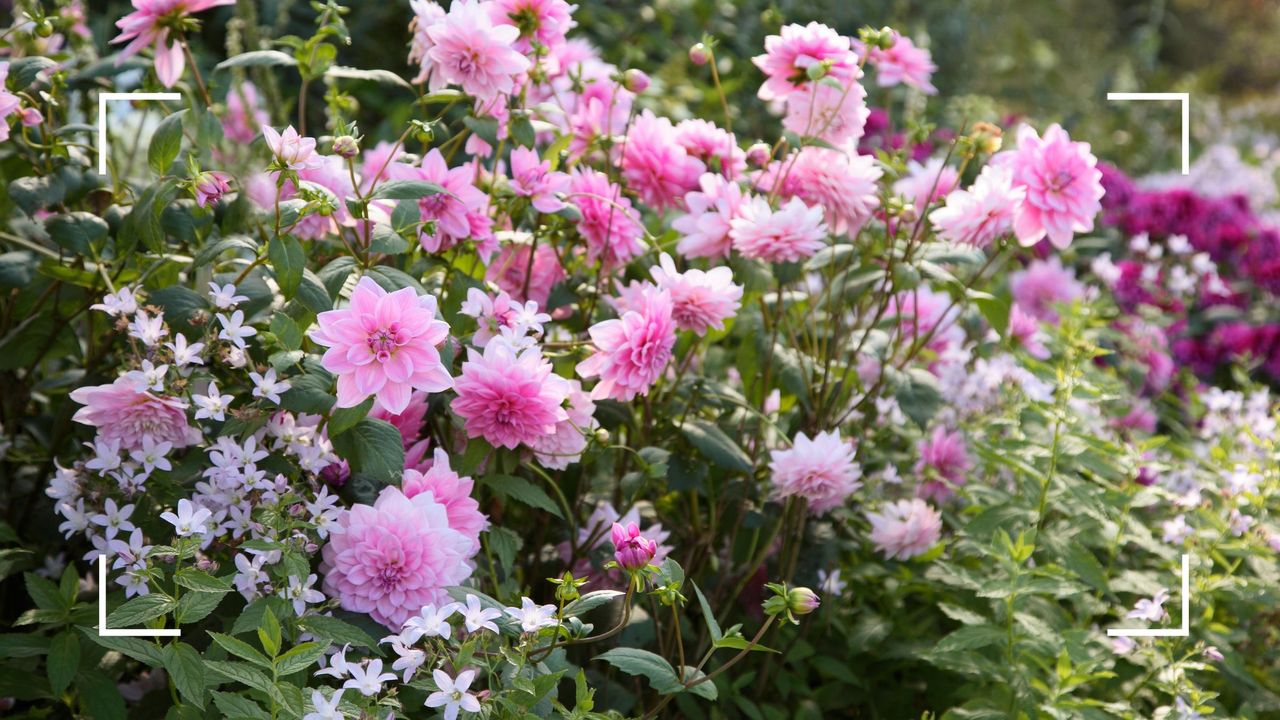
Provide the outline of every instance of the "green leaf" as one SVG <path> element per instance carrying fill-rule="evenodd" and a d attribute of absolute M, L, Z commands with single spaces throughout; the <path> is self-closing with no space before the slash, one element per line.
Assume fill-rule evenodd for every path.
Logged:
<path fill-rule="evenodd" d="M 326 78 L 336 78 L 369 81 L 398 86 L 408 89 L 413 89 L 412 85 L 395 73 L 383 69 L 368 70 L 339 66 L 334 66 L 325 71 Z"/>
<path fill-rule="evenodd" d="M 942 405 L 942 397 L 935 377 L 927 371 L 920 368 L 914 368 L 906 373 L 906 378 L 896 389 L 895 396 L 904 413 L 922 428 L 926 426 Z"/>
<path fill-rule="evenodd" d="M 101 243 L 107 236 L 110 229 L 104 220 L 88 212 L 78 211 L 56 216 L 46 220 L 46 228 L 51 238 L 62 248 L 79 255 L 89 255 L 90 249 Z"/>
<path fill-rule="evenodd" d="M 164 658 L 162 648 L 154 642 L 149 642 L 135 637 L 102 636 L 94 629 L 81 627 L 81 631 L 90 640 L 100 646 L 120 653 L 154 668 L 164 667 Z"/>
<path fill-rule="evenodd" d="M 288 378 L 291 386 L 281 397 L 281 407 L 296 413 L 324 414 L 329 412 L 334 403 L 334 395 L 332 389 L 333 378 L 324 372 L 312 370 L 312 371 Z"/>
<path fill-rule="evenodd" d="M 166 175 L 180 152 L 183 138 L 183 117 L 187 112 L 185 108 L 173 113 L 164 118 L 154 130 L 148 150 L 148 164 L 159 175 Z"/>
<path fill-rule="evenodd" d="M 122 605 L 108 616 L 108 628 L 118 629 L 131 628 L 135 626 L 165 615 L 174 609 L 175 605 L 173 600 L 166 596 L 158 594 L 149 595 L 136 597 Z"/>
<path fill-rule="evenodd" d="M 687 683 L 692 683 L 686 690 L 689 693 L 710 701 L 714 701 L 718 699 L 718 689 L 713 681 L 708 680 L 696 682 L 707 676 L 704 672 L 688 665 L 682 667 L 682 679 Z"/>
<path fill-rule="evenodd" d="M 42 656 L 49 652 L 51 643 L 49 638 L 44 636 L 28 634 L 6 634 L 0 636 L 0 659 L 10 659 Z"/>
<path fill-rule="evenodd" d="M 299 627 L 312 634 L 330 641 L 331 643 L 341 645 L 350 644 L 354 646 L 369 648 L 376 647 L 377 641 L 370 635 L 358 627 L 337 618 L 318 615 L 308 615 L 298 620 Z"/>
<path fill-rule="evenodd" d="M 270 720 L 270 714 L 254 701 L 244 696 L 220 691 L 210 691 L 214 704 L 223 715 L 228 718 L 247 718 L 253 720 Z"/>
<path fill-rule="evenodd" d="M 702 613 L 713 643 L 717 642 L 723 637 L 723 633 L 705 596 L 696 583 L 692 583 Z"/>
<path fill-rule="evenodd" d="M 78 638 L 73 630 L 65 630 L 52 639 L 47 660 L 47 671 L 51 690 L 54 696 L 59 696 L 67 689 L 77 672 L 80 660 L 80 648 Z"/>
<path fill-rule="evenodd" d="M 294 320 L 282 312 L 278 312 L 271 318 L 270 329 L 282 346 L 289 350 L 296 350 L 300 349 L 303 337 L 302 331 Z"/>
<path fill-rule="evenodd" d="M 258 248 L 258 243 L 247 235 L 231 235 L 207 244 L 195 255 L 193 266 L 200 267 L 209 264 L 217 259 L 222 253 L 234 250 L 249 255 L 256 255 Z"/>
<path fill-rule="evenodd" d="M 967 625 L 942 638 L 934 647 L 933 652 L 938 653 L 948 653 L 974 650 L 1003 642 L 1007 639 L 1007 633 L 1005 629 L 990 625 Z"/>
<path fill-rule="evenodd" d="M 283 235 L 271 239 L 268 248 L 268 256 L 275 273 L 276 280 L 282 292 L 286 298 L 292 298 L 297 291 L 302 279 L 302 274 L 306 261 L 305 254 L 298 240 L 290 235 Z"/>
<path fill-rule="evenodd" d="M 620 647 L 609 650 L 593 659 L 606 661 L 621 671 L 634 676 L 645 676 L 654 690 L 662 694 L 669 694 L 681 692 L 685 689 L 677 677 L 674 668 L 662 657 L 654 653 L 636 648 Z"/>
<path fill-rule="evenodd" d="M 407 200 L 416 200 L 440 194 L 450 194 L 444 187 L 436 183 L 422 180 L 392 180 L 379 184 L 373 191 L 370 199 Z"/>
<path fill-rule="evenodd" d="M 516 554 L 522 546 L 523 542 L 517 533 L 508 528 L 492 526 L 486 531 L 485 538 L 488 547 L 497 557 L 498 563 L 505 571 L 510 571 L 514 564 Z"/>
<path fill-rule="evenodd" d="M 29 572 L 24 574 L 27 592 L 38 608 L 46 610 L 66 610 L 70 604 L 66 602 L 57 585 L 45 578 Z"/>
<path fill-rule="evenodd" d="M 124 720 L 126 714 L 124 701 L 115 681 L 97 670 L 82 672 L 77 677 L 76 686 L 80 696 L 81 706 L 94 720 Z"/>
<path fill-rule="evenodd" d="M 565 606 L 563 614 L 567 617 L 580 616 L 608 603 L 616 598 L 624 595 L 622 591 L 612 590 L 598 590 L 585 593 Z"/>
<path fill-rule="evenodd" d="M 57 63 L 49 58 L 37 56 L 29 56 L 9 61 L 9 79 L 14 89 L 19 91 L 24 90 L 34 83 L 39 75 L 46 70 L 57 67 Z"/>
<path fill-rule="evenodd" d="M 58 175 L 49 175 L 42 177 L 23 177 L 13 180 L 8 187 L 9 196 L 27 215 L 33 215 L 36 211 L 61 202 L 66 194 L 66 186 Z"/>
<path fill-rule="evenodd" d="M 353 472 L 367 477 L 383 485 L 394 483 L 404 473 L 404 448 L 400 433 L 394 426 L 383 420 L 365 417 L 344 432 L 331 436 L 333 447 L 337 454 L 348 461 Z"/>
<path fill-rule="evenodd" d="M 264 673 L 251 665 L 241 662 L 205 660 L 204 663 L 206 668 L 226 680 L 233 681 L 270 694 L 274 689 L 271 679 Z"/>
<path fill-rule="evenodd" d="M 392 255 L 405 253 L 411 248 L 410 244 L 389 225 L 382 223 L 375 223 L 372 231 L 369 250 L 374 253 Z"/>
<path fill-rule="evenodd" d="M 375 281 L 382 288 L 390 292 L 405 288 L 412 288 L 419 294 L 424 294 L 425 290 L 418 280 L 405 272 L 389 266 L 380 265 L 369 269 L 366 275 Z"/>
<path fill-rule="evenodd" d="M 525 115 L 513 116 L 509 124 L 509 130 L 511 138 L 520 145 L 527 148 L 533 148 L 536 143 L 536 132 L 529 118 Z"/>
<path fill-rule="evenodd" d="M 260 623 L 257 629 L 258 638 L 268 656 L 274 658 L 279 652 L 282 638 L 281 627 L 273 612 L 268 607 L 264 612 Z"/>
<path fill-rule="evenodd" d="M 246 642 L 232 636 L 221 633 L 210 631 L 209 634 L 214 642 L 230 654 L 270 670 L 274 663 L 262 653 Z"/>
<path fill-rule="evenodd" d="M 476 117 L 468 115 L 463 120 L 465 126 L 469 129 L 477 136 L 491 146 L 496 147 L 500 144 L 497 136 L 498 128 L 498 122 L 496 118 L 490 117 Z"/>
<path fill-rule="evenodd" d="M 748 648 L 753 652 L 758 652 L 781 653 L 778 650 L 759 644 L 752 645 L 749 640 L 740 634 L 724 635 L 720 640 L 714 642 L 713 646 L 718 649 L 724 649 L 747 650 Z"/>
<path fill-rule="evenodd" d="M 349 408 L 333 408 L 327 427 L 327 431 L 330 436 L 339 434 L 353 427 L 361 420 L 367 416 L 372 407 L 374 398 L 371 396 L 357 406 Z"/>
<path fill-rule="evenodd" d="M 547 493 L 526 479 L 515 476 L 496 474 L 483 477 L 481 482 L 489 487 L 499 496 L 508 497 L 528 506 L 543 510 L 563 520 L 563 515 L 560 509 Z"/>
<path fill-rule="evenodd" d="M 1063 561 L 1064 566 L 1093 588 L 1105 592 L 1109 591 L 1109 582 L 1103 567 L 1091 550 L 1078 542 L 1073 542 L 1068 545 L 1066 555 Z"/>
<path fill-rule="evenodd" d="M 206 572 L 192 568 L 182 568 L 175 573 L 175 580 L 179 586 L 198 592 L 209 593 L 227 593 L 233 589 L 230 581 L 225 578 L 216 577 Z"/>
<path fill-rule="evenodd" d="M 296 66 L 297 62 L 292 56 L 277 50 L 257 50 L 240 54 L 226 60 L 215 66 L 215 71 L 237 68 L 283 66 Z"/>
<path fill-rule="evenodd" d="M 214 611 L 223 598 L 223 594 L 214 592 L 193 592 L 182 595 L 177 604 L 175 618 L 178 624 L 188 624 L 197 622 L 203 619 Z"/>
<path fill-rule="evenodd" d="M 315 642 L 305 642 L 292 648 L 277 659 L 275 664 L 278 674 L 282 676 L 294 673 L 314 665 L 327 649 L 329 645 Z"/>
<path fill-rule="evenodd" d="M 681 429 L 686 438 L 706 457 L 719 466 L 732 471 L 748 474 L 752 472 L 752 464 L 748 455 L 714 423 L 699 419 L 690 419 L 681 424 Z"/>
<path fill-rule="evenodd" d="M 203 709 L 205 705 L 204 697 L 206 685 L 204 662 L 198 651 L 190 645 L 179 641 L 165 649 L 165 667 L 183 699 L 199 708 Z"/>

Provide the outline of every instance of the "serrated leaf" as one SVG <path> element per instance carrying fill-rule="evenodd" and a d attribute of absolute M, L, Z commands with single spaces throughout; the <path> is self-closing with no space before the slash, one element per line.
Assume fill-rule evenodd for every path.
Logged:
<path fill-rule="evenodd" d="M 81 632 L 90 640 L 100 646 L 120 653 L 154 668 L 163 667 L 164 663 L 163 649 L 155 643 L 132 637 L 112 636 L 102 636 L 94 629 L 81 627 Z"/>
<path fill-rule="evenodd" d="M 230 654 L 259 666 L 270 669 L 273 665 L 272 661 L 261 652 L 246 642 L 232 636 L 221 633 L 211 631 L 208 633 L 214 642 Z"/>
<path fill-rule="evenodd" d="M 77 672 L 80 660 L 80 651 L 79 640 L 74 631 L 70 630 L 64 630 L 52 639 L 47 660 L 47 672 L 51 690 L 54 696 L 60 696 L 69 686 Z"/>
<path fill-rule="evenodd" d="M 312 634 L 330 641 L 334 644 L 343 645 L 348 644 L 359 647 L 371 648 L 377 646 L 377 641 L 370 635 L 360 628 L 337 618 L 319 615 L 308 615 L 298 620 L 299 626 Z"/>
<path fill-rule="evenodd" d="M 219 691 L 209 691 L 214 704 L 225 717 L 238 719 L 245 718 L 252 720 L 270 720 L 270 714 L 254 701 L 241 695 Z"/>
<path fill-rule="evenodd" d="M 404 450 L 402 437 L 394 426 L 383 420 L 365 417 L 344 432 L 331 436 L 334 451 L 349 463 L 353 472 L 364 476 L 383 486 L 397 481 L 404 471 Z"/>
<path fill-rule="evenodd" d="M 933 653 L 950 653 L 974 650 L 1007 641 L 1007 630 L 991 625 L 968 625 L 961 628 L 944 637 L 934 646 Z"/>
<path fill-rule="evenodd" d="M 243 662 L 206 660 L 204 663 L 207 668 L 222 679 L 239 683 L 251 688 L 270 693 L 273 689 L 273 683 L 267 675 L 253 666 Z"/>
<path fill-rule="evenodd" d="M 175 580 L 179 586 L 198 592 L 211 593 L 227 593 L 233 589 L 231 583 L 228 579 L 213 576 L 206 572 L 192 568 L 181 568 L 175 574 Z"/>
<path fill-rule="evenodd" d="M 328 645 L 315 642 L 308 642 L 297 645 L 276 659 L 276 667 L 279 675 L 288 675 L 314 665 L 325 652 Z"/>
<path fill-rule="evenodd" d="M 180 624 L 188 624 L 198 622 L 213 612 L 224 597 L 222 593 L 201 592 L 183 593 L 177 604 L 175 615 L 176 622 Z"/>
<path fill-rule="evenodd" d="M 173 600 L 167 596 L 156 594 L 151 594 L 133 598 L 118 608 L 108 616 L 107 621 L 108 628 L 117 629 L 131 628 L 142 623 L 164 616 L 175 608 Z"/>
<path fill-rule="evenodd" d="M 204 697 L 206 686 L 204 661 L 198 651 L 190 645 L 179 641 L 167 648 L 165 652 L 165 667 L 183 699 L 201 709 L 206 705 Z"/>

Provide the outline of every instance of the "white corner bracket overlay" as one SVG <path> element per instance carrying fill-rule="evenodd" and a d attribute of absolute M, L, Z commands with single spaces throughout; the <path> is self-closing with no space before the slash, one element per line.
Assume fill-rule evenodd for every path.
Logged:
<path fill-rule="evenodd" d="M 1189 637 L 1190 598 L 1189 585 L 1189 555 L 1184 553 L 1181 557 L 1181 627 L 1176 629 L 1172 628 L 1138 629 L 1108 629 L 1107 635 L 1111 637 Z"/>
<path fill-rule="evenodd" d="M 1112 92 L 1107 94 L 1107 100 L 1132 101 L 1141 101 L 1145 100 L 1164 101 L 1178 100 L 1181 104 L 1181 175 L 1189 175 L 1190 159 L 1189 161 L 1190 149 L 1189 137 L 1190 131 L 1190 120 L 1189 116 L 1190 98 L 1190 93 L 1160 92 L 1145 93 L 1141 92 Z"/>
<path fill-rule="evenodd" d="M 128 93 L 108 92 L 100 92 L 98 98 L 98 171 L 100 175 L 107 175 L 107 128 L 106 124 L 107 112 L 107 106 L 108 102 L 125 100 L 134 101 L 158 101 L 181 100 L 183 95 L 176 93 L 133 92 Z"/>
<path fill-rule="evenodd" d="M 106 589 L 108 578 L 108 557 L 104 554 L 98 554 L 98 625 L 97 629 L 99 636 L 110 637 L 180 637 L 180 630 L 176 628 L 162 629 L 107 629 L 107 616 Z"/>

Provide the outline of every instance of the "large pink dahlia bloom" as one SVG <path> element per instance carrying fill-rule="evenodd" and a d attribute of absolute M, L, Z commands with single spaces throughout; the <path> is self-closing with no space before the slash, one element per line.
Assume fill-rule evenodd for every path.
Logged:
<path fill-rule="evenodd" d="M 854 458 L 854 449 L 850 443 L 841 439 L 836 431 L 818 433 L 812 440 L 803 433 L 797 435 L 791 448 L 772 450 L 769 466 L 772 474 L 773 495 L 777 500 L 794 496 L 806 499 L 811 513 L 822 514 L 843 504 L 848 497 L 862 486 L 861 471 Z"/>
<path fill-rule="evenodd" d="M 488 519 L 479 509 L 479 503 L 471 495 L 474 489 L 474 480 L 468 476 L 459 476 L 451 467 L 448 454 L 442 448 L 436 448 L 429 468 L 423 472 L 406 468 L 402 480 L 402 488 L 406 497 L 411 498 L 426 492 L 446 508 L 450 528 L 460 532 L 470 540 L 471 554 L 480 550 L 479 534 L 488 527 Z"/>
<path fill-rule="evenodd" d="M 200 441 L 200 432 L 188 424 L 186 413 L 187 403 L 175 398 L 159 396 L 147 391 L 132 379 L 121 377 L 111 384 L 78 388 L 70 394 L 72 400 L 85 406 L 77 411 L 73 417 L 76 422 L 97 427 L 99 440 L 106 443 L 118 441 L 123 450 L 141 449 L 145 443 L 171 443 L 176 449 Z"/>
<path fill-rule="evenodd" d="M 454 2 L 445 16 L 426 30 L 431 46 L 426 52 L 434 70 L 447 82 L 461 86 L 466 93 L 482 101 L 492 101 L 498 94 L 510 94 L 515 88 L 518 78 L 531 67 L 531 62 L 514 47 L 521 31 L 511 25 L 495 24 L 490 15 L 489 4 L 467 0 Z"/>
<path fill-rule="evenodd" d="M 447 339 L 449 326 L 437 318 L 436 299 L 431 296 L 419 296 L 411 287 L 388 293 L 368 276 L 357 284 L 347 308 L 320 313 L 311 340 L 328 348 L 321 361 L 325 369 L 337 375 L 337 407 L 355 407 L 371 395 L 376 395 L 376 405 L 393 414 L 399 414 L 408 406 L 412 391 L 441 392 L 453 384 L 436 348 Z"/>
<path fill-rule="evenodd" d="M 940 539 L 942 523 L 940 514 L 920 498 L 886 504 L 879 512 L 867 512 L 867 518 L 872 527 L 870 538 L 877 548 L 890 559 L 904 560 L 924 554 Z"/>
<path fill-rule="evenodd" d="M 1093 229 L 1094 218 L 1101 210 L 1101 199 L 1105 192 L 1101 182 L 1102 174 L 1088 143 L 1071 141 L 1065 130 L 1056 124 L 1048 127 L 1042 139 L 1028 124 L 1018 128 L 1018 149 L 997 155 L 996 163 L 1005 162 L 1013 169 L 1013 185 L 1025 188 L 1025 197 L 1015 216 L 1014 230 L 1021 244 L 1028 247 L 1046 237 L 1059 249 L 1069 246 L 1075 232 L 1088 232 Z"/>
<path fill-rule="evenodd" d="M 610 399 L 630 401 L 637 395 L 645 395 L 669 363 L 676 337 L 672 298 L 669 292 L 655 288 L 646 288 L 619 318 L 597 323 L 588 330 L 597 351 L 577 365 L 576 370 L 584 378 L 599 377 L 599 381 L 591 393 L 592 399 Z"/>
<path fill-rule="evenodd" d="M 381 492 L 373 505 L 357 504 L 344 512 L 330 532 L 330 542 L 323 548 L 320 569 L 324 575 L 323 588 L 327 595 L 337 598 L 344 609 L 368 614 L 393 630 L 398 630 L 406 620 L 426 605 L 446 602 L 448 598 L 444 588 L 462 583 L 471 573 L 472 541 L 462 532 L 450 526 L 446 506 L 435 500 L 431 492 L 422 492 L 409 499 L 399 488 L 387 487 Z"/>
<path fill-rule="evenodd" d="M 469 437 L 482 437 L 492 445 L 513 449 L 522 444 L 531 444 L 542 436 L 554 433 L 558 422 L 568 418 L 563 406 L 570 389 L 568 381 L 557 375 L 537 347 L 526 348 L 518 353 L 505 342 L 489 342 L 482 353 L 470 348 L 455 386 L 457 396 L 452 405 L 453 411 L 464 419 L 464 427 Z"/>
<path fill-rule="evenodd" d="M 778 35 L 771 35 L 765 38 L 765 54 L 753 58 L 753 63 L 768 77 L 757 93 L 761 100 L 785 99 L 793 92 L 801 91 L 811 81 L 808 75 L 809 68 L 824 63 L 830 63 L 825 76 L 834 78 L 843 85 L 855 81 L 858 73 L 858 59 L 851 49 L 851 40 L 827 26 L 814 21 L 807 25 L 791 24 L 783 27 Z"/>

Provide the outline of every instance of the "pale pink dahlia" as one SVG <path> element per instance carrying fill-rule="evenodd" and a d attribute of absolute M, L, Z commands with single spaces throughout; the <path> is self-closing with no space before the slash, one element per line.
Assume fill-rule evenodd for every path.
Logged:
<path fill-rule="evenodd" d="M 452 382 L 436 348 L 448 338 L 449 325 L 437 319 L 436 299 L 430 295 L 418 296 L 411 287 L 388 293 L 366 275 L 357 285 L 346 308 L 320 313 L 311 334 L 312 341 L 328 348 L 322 359 L 323 368 L 337 375 L 337 407 L 355 407 L 371 395 L 376 395 L 375 405 L 395 414 L 402 413 L 409 404 L 412 391 L 440 392 L 449 388 Z"/>
<path fill-rule="evenodd" d="M 229 89 L 226 98 L 226 112 L 222 120 L 223 132 L 228 139 L 237 144 L 247 145 L 255 139 L 261 127 L 270 122 L 269 116 L 263 107 L 255 85 L 247 80 L 235 85 Z"/>
<path fill-rule="evenodd" d="M 904 560 L 925 554 L 940 539 L 942 526 L 940 514 L 925 502 L 919 499 L 897 501 L 884 505 L 879 512 L 867 512 L 867 518 L 872 527 L 870 538 L 877 548 L 889 559 Z"/>
<path fill-rule="evenodd" d="M 588 443 L 587 436 L 595 431 L 599 424 L 594 420 L 595 404 L 588 393 L 583 390 L 579 380 L 571 379 L 568 397 L 567 419 L 558 422 L 554 433 L 539 437 L 530 444 L 539 463 L 547 469 L 564 469 L 579 460 Z"/>
<path fill-rule="evenodd" d="M 507 343 L 493 342 L 487 344 L 482 354 L 471 348 L 455 384 L 456 397 L 452 404 L 453 411 L 463 418 L 468 437 L 482 437 L 492 445 L 513 449 L 522 444 L 531 444 L 540 437 L 555 432 L 556 424 L 568 417 L 563 407 L 570 388 L 567 380 L 555 374 L 553 368 L 536 347 L 527 348 L 517 354 Z"/>
<path fill-rule="evenodd" d="M 409 0 L 414 16 L 409 27 L 413 34 L 410 44 L 408 59 L 409 63 L 417 63 L 420 69 L 418 75 L 413 79 L 414 83 L 428 82 L 428 88 L 434 92 L 448 85 L 441 73 L 433 72 L 434 64 L 429 54 L 434 44 L 429 34 L 430 28 L 443 20 L 446 14 L 444 8 L 433 0 Z"/>
<path fill-rule="evenodd" d="M 474 481 L 470 476 L 459 476 L 451 467 L 448 454 L 442 448 L 436 448 L 429 468 L 422 472 L 412 469 L 406 469 L 402 479 L 402 489 L 405 496 L 411 499 L 424 492 L 429 492 L 435 501 L 445 506 L 450 528 L 463 534 L 470 542 L 469 554 L 473 554 L 481 548 L 479 536 L 488 526 L 488 519 L 479 509 L 479 503 L 471 495 L 474 489 Z"/>
<path fill-rule="evenodd" d="M 782 122 L 785 129 L 802 137 L 814 137 L 836 146 L 844 146 L 858 141 L 863 135 L 866 121 L 870 115 L 866 102 L 866 91 L 855 79 L 862 76 L 859 69 L 851 86 L 846 90 L 823 83 L 814 83 L 808 88 L 790 94 L 786 100 L 786 113 Z"/>
<path fill-rule="evenodd" d="M 987 165 L 968 190 L 958 189 L 948 194 L 944 206 L 933 211 L 927 216 L 941 238 L 950 242 L 984 248 L 997 238 L 1011 231 L 1015 214 L 1025 195 L 1025 189 L 1012 185 L 1012 171 L 1007 167 Z"/>
<path fill-rule="evenodd" d="M 512 150 L 510 158 L 511 174 L 511 186 L 516 195 L 529 198 L 534 208 L 543 213 L 554 213 L 564 208 L 565 204 L 556 194 L 566 192 L 570 177 L 564 173 L 551 170 L 549 161 L 540 160 L 536 151 L 521 146 Z"/>
<path fill-rule="evenodd" d="M 911 39 L 894 31 L 895 41 L 891 48 L 885 49 L 874 48 L 870 51 L 869 60 L 876 68 L 877 82 L 882 88 L 903 84 L 913 87 L 927 94 L 935 94 L 937 90 L 930 80 L 937 67 L 932 61 L 930 52 L 926 49 L 917 47 Z"/>
<path fill-rule="evenodd" d="M 703 162 L 708 171 L 718 173 L 729 179 L 739 178 L 746 169 L 746 154 L 738 145 L 734 134 L 707 120 L 695 118 L 681 121 L 675 127 L 677 141 L 689 155 Z"/>
<path fill-rule="evenodd" d="M 545 244 L 538 245 L 536 250 L 525 244 L 508 244 L 501 247 L 497 256 L 491 261 L 486 270 L 486 280 L 494 283 L 517 301 L 536 301 L 540 307 L 546 307 L 553 287 L 567 276 L 554 249 Z"/>
<path fill-rule="evenodd" d="M 318 167 L 324 160 L 316 153 L 316 139 L 300 135 L 293 126 L 288 126 L 282 133 L 267 125 L 263 125 L 261 129 L 267 146 L 275 157 L 279 167 L 291 170 L 299 170 Z"/>
<path fill-rule="evenodd" d="M 809 207 L 799 198 L 793 198 L 775 212 L 763 197 L 753 197 L 742 205 L 738 217 L 731 222 L 733 246 L 745 257 L 773 262 L 795 262 L 809 257 L 826 245 L 827 227 L 823 219 L 822 207 Z"/>
<path fill-rule="evenodd" d="M 368 415 L 373 418 L 384 420 L 391 424 L 400 432 L 403 444 L 406 449 L 418 442 L 422 436 L 422 430 L 429 407 L 428 398 L 428 393 L 421 391 L 415 391 L 411 394 L 409 404 L 399 413 L 391 413 L 379 406 L 372 407 Z"/>
<path fill-rule="evenodd" d="M 426 54 L 433 63 L 432 71 L 440 74 L 444 81 L 461 86 L 466 93 L 482 101 L 490 101 L 500 94 L 509 94 L 515 89 L 518 77 L 531 67 L 531 62 L 514 47 L 521 31 L 510 25 L 493 23 L 486 3 L 469 0 L 456 0 L 444 18 L 427 28 L 427 35 L 432 45 Z"/>
<path fill-rule="evenodd" d="M 877 182 L 884 173 L 873 157 L 811 146 L 800 150 L 799 154 L 775 161 L 759 174 L 756 180 L 756 188 L 765 193 L 777 192 L 782 198 L 798 197 L 811 206 L 821 206 L 825 212 L 825 218 L 834 233 L 855 235 L 879 205 Z"/>
<path fill-rule="evenodd" d="M 946 196 L 955 189 L 959 180 L 959 174 L 956 169 L 946 164 L 942 157 L 928 159 L 924 164 L 913 160 L 909 161 L 907 168 L 907 175 L 894 182 L 892 188 L 895 194 L 912 202 L 917 212 L 923 212 L 941 198 Z"/>
<path fill-rule="evenodd" d="M 655 116 L 650 110 L 646 110 L 635 119 L 622 143 L 619 162 L 626 187 L 638 194 L 645 203 L 659 210 L 680 205 L 686 193 L 696 188 L 700 177 L 706 168 L 703 162 L 690 155 L 679 142 L 677 133 L 669 118 Z"/>
<path fill-rule="evenodd" d="M 153 46 L 156 76 L 166 88 L 173 87 L 181 77 L 185 68 L 185 59 L 179 40 L 170 38 L 170 28 L 191 15 L 214 7 L 235 4 L 235 0 L 132 0 L 134 10 L 115 23 L 121 32 L 109 42 L 113 43 L 129 42 L 116 58 L 117 66 L 127 58 L 137 54 L 146 46 Z"/>
<path fill-rule="evenodd" d="M 330 542 L 323 548 L 320 569 L 324 575 L 323 588 L 327 595 L 338 598 L 341 607 L 352 612 L 366 613 L 393 630 L 399 630 L 405 621 L 426 605 L 439 605 L 449 601 L 445 587 L 462 584 L 471 574 L 472 540 L 450 525 L 447 509 L 427 491 L 409 499 L 398 487 L 383 488 L 373 506 L 358 503 L 342 514 L 330 532 Z"/>
<path fill-rule="evenodd" d="M 732 246 L 730 234 L 732 220 L 739 216 L 744 197 L 740 185 L 718 174 L 706 173 L 700 179 L 700 190 L 686 194 L 685 201 L 688 213 L 675 219 L 671 226 L 682 236 L 677 245 L 677 251 L 688 257 L 728 257 Z"/>
<path fill-rule="evenodd" d="M 824 76 L 835 78 L 843 85 L 856 80 L 858 60 L 852 50 L 849 38 L 842 36 L 830 27 L 813 21 L 806 26 L 792 24 L 782 27 L 780 35 L 771 35 L 765 38 L 765 54 L 753 58 L 753 63 L 768 77 L 757 93 L 761 100 L 785 99 L 791 94 L 805 89 L 810 80 L 808 70 L 815 65 L 829 64 Z"/>
<path fill-rule="evenodd" d="M 564 43 L 567 32 L 577 25 L 571 16 L 576 7 L 562 0 L 493 0 L 490 10 L 495 22 L 512 25 L 520 31 L 514 46 L 523 53 L 530 53 L 535 42 L 550 50 Z"/>
<path fill-rule="evenodd" d="M 1022 310 L 1018 304 L 1014 303 L 1010 308 L 1007 331 L 1007 336 L 1024 349 L 1033 357 L 1044 360 L 1049 357 L 1050 353 L 1043 343 L 1044 335 L 1036 318 Z"/>
<path fill-rule="evenodd" d="M 803 432 L 798 433 L 791 448 L 772 450 L 769 464 L 774 499 L 783 499 L 794 496 L 806 500 L 811 513 L 821 515 L 843 504 L 850 495 L 862 487 L 860 466 L 855 462 L 853 446 L 841 439 L 836 431 L 818 433 L 811 441 Z"/>
<path fill-rule="evenodd" d="M 588 261 L 601 261 L 607 268 L 625 265 L 629 260 L 643 252 L 643 226 L 629 199 L 622 196 L 620 188 L 611 182 L 606 174 L 588 168 L 578 168 L 573 171 L 569 188 L 571 199 L 583 215 L 577 226 L 586 241 Z"/>
<path fill-rule="evenodd" d="M 590 327 L 589 332 L 596 349 L 592 355 L 578 364 L 575 370 L 584 378 L 598 377 L 599 381 L 591 393 L 592 399 L 610 399 L 630 401 L 637 395 L 645 395 L 669 363 L 676 337 L 671 296 L 667 291 L 651 288 L 640 295 L 634 307 L 624 312 L 620 318 L 600 322 Z"/>
<path fill-rule="evenodd" d="M 429 252 L 439 252 L 450 249 L 463 240 L 474 236 L 478 218 L 487 216 L 488 196 L 474 185 L 476 166 L 470 162 L 450 169 L 438 148 L 434 148 L 423 157 L 420 166 L 416 167 L 401 163 L 390 163 L 387 174 L 394 180 L 407 179 L 434 182 L 448 191 L 418 199 L 420 215 L 423 224 L 419 239 L 421 246 Z"/>
<path fill-rule="evenodd" d="M 122 377 L 110 384 L 78 388 L 70 394 L 72 400 L 85 406 L 77 411 L 73 417 L 76 422 L 97 427 L 99 441 L 109 444 L 119 441 L 121 449 L 133 450 L 165 442 L 171 443 L 175 449 L 200 441 L 200 432 L 188 424 L 186 413 L 187 403 L 172 397 L 159 396 L 149 392 L 132 379 Z"/>
<path fill-rule="evenodd" d="M 1075 232 L 1088 232 L 1093 229 L 1095 217 L 1101 209 L 1100 201 L 1105 192 L 1101 182 L 1102 174 L 1088 143 L 1071 141 L 1067 134 L 1058 124 L 1048 127 L 1042 139 L 1028 124 L 1018 128 L 1018 149 L 999 154 L 993 162 L 1008 164 L 1012 169 L 1014 186 L 1025 188 L 1025 198 L 1015 216 L 1014 230 L 1021 244 L 1028 247 L 1046 237 L 1059 249 L 1068 247 Z"/>
<path fill-rule="evenodd" d="M 954 494 L 952 488 L 964 485 L 967 481 L 967 475 L 972 466 L 964 436 L 958 431 L 950 432 L 938 425 L 929 437 L 922 439 L 918 446 L 919 458 L 912 470 L 924 480 L 917 489 L 917 496 L 939 500 L 946 500 Z"/>
<path fill-rule="evenodd" d="M 721 266 L 708 271 L 692 268 L 680 273 L 670 255 L 662 253 L 659 265 L 651 268 L 650 273 L 657 287 L 670 293 L 673 306 L 672 318 L 681 330 L 690 330 L 702 337 L 711 329 L 724 330 L 724 321 L 735 316 L 740 306 L 744 287 L 733 282 L 732 269 Z"/>
<path fill-rule="evenodd" d="M 1055 256 L 1048 259 L 1032 261 L 1025 269 L 1009 274 L 1009 288 L 1014 301 L 1025 311 L 1036 319 L 1055 323 L 1059 317 L 1055 305 L 1069 303 L 1083 296 L 1085 287 L 1076 279 L 1073 269 L 1063 266 L 1060 259 Z"/>

